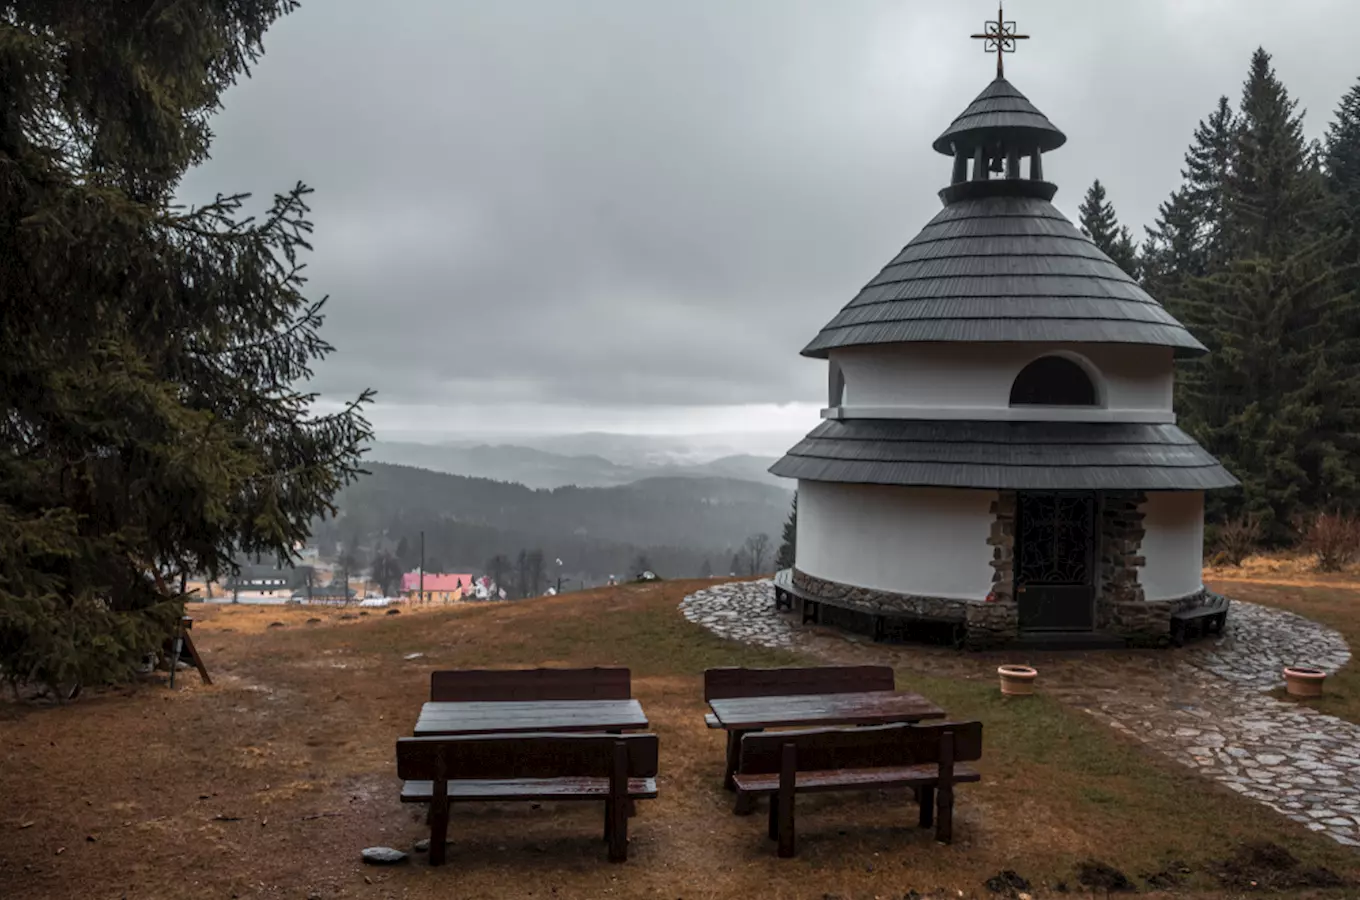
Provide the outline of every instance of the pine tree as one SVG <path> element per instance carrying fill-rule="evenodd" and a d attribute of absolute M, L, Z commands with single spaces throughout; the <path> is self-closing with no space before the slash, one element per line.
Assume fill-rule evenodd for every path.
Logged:
<path fill-rule="evenodd" d="M 359 412 L 366 395 L 337 413 L 315 415 L 314 396 L 298 389 L 330 349 L 320 335 L 322 303 L 304 297 L 300 254 L 308 248 L 307 188 L 300 185 L 276 197 L 267 215 L 247 220 L 235 195 L 189 211 L 175 206 L 175 189 L 187 169 L 207 158 L 211 117 L 225 91 L 260 56 L 266 28 L 296 5 L 290 0 L 206 0 L 169 4 L 146 0 L 94 5 L 84 0 L 11 0 L 0 23 L 0 277 L 0 567 L 0 678 L 63 686 L 125 678 L 172 632 L 183 610 L 179 581 L 189 571 L 214 577 L 232 570 L 236 553 L 289 560 L 316 517 L 331 512 L 331 496 L 358 473 L 359 448 L 371 433 Z"/>
<path fill-rule="evenodd" d="M 1145 288 L 1175 315 L 1181 319 L 1190 280 L 1208 275 L 1225 267 L 1229 253 L 1226 243 L 1226 182 L 1233 165 L 1236 149 L 1236 119 L 1227 96 L 1222 96 L 1212 114 L 1197 124 L 1182 172 L 1183 183 L 1161 207 L 1154 225 L 1146 229 L 1147 236 L 1141 256 L 1141 276 Z"/>
<path fill-rule="evenodd" d="M 1186 426 L 1243 481 L 1242 506 L 1261 517 L 1269 540 L 1282 543 L 1290 538 L 1293 521 L 1303 512 L 1334 504 L 1352 508 L 1357 498 L 1354 440 L 1360 384 L 1356 376 L 1354 342 L 1346 337 L 1346 320 L 1354 302 L 1338 282 L 1335 264 L 1338 243 L 1326 229 L 1326 206 L 1317 158 L 1303 138 L 1301 117 L 1262 49 L 1253 58 L 1234 132 L 1236 142 L 1224 182 L 1220 244 L 1227 256 L 1221 269 L 1189 279 L 1183 319 L 1212 352 L 1206 359 L 1181 370 L 1186 402 L 1183 415 Z"/>
<path fill-rule="evenodd" d="M 712 568 L 710 560 L 708 558 L 704 558 L 700 568 L 698 577 L 702 579 L 708 579 L 712 577 Z"/>
<path fill-rule="evenodd" d="M 1130 231 L 1126 226 L 1120 226 L 1114 206 L 1107 198 L 1106 190 L 1098 178 L 1089 189 L 1079 209 L 1079 221 L 1082 232 L 1094 242 L 1098 248 L 1108 256 L 1128 274 L 1137 277 L 1139 266 L 1137 249 Z"/>
<path fill-rule="evenodd" d="M 776 569 L 780 570 L 792 567 L 796 560 L 797 526 L 797 512 L 798 496 L 796 490 L 795 492 L 790 513 L 783 527 L 780 546 L 777 552 L 775 564 Z"/>

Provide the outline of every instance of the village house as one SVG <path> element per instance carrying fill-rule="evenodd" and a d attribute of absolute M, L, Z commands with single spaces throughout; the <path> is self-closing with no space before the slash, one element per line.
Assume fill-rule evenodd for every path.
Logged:
<path fill-rule="evenodd" d="M 447 603 L 462 600 L 465 592 L 471 589 L 475 578 L 470 574 L 443 574 L 425 573 L 422 586 L 420 571 L 403 574 L 400 594 L 411 602 L 426 602 Z"/>

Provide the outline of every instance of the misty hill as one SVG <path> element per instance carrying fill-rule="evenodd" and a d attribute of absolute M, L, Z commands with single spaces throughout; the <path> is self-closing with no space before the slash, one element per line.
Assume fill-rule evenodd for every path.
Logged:
<path fill-rule="evenodd" d="M 564 558 L 566 572 L 594 579 L 625 572 L 638 553 L 645 553 L 662 576 L 695 576 L 707 559 L 713 571 L 727 573 L 732 555 L 750 535 L 763 532 L 776 539 L 791 500 L 788 490 L 736 479 L 691 477 L 651 478 L 618 487 L 534 489 L 521 485 L 381 463 L 367 463 L 370 473 L 338 495 L 339 517 L 318 523 L 313 535 L 325 552 L 338 541 L 366 547 L 395 546 L 405 538 L 409 563 L 424 529 L 429 568 L 480 572 L 491 555 L 540 547 L 549 559 Z"/>
<path fill-rule="evenodd" d="M 678 463 L 661 456 L 645 459 L 638 456 L 626 462 L 617 462 L 595 453 L 568 454 L 512 444 L 430 444 L 406 442 L 375 441 L 366 458 L 376 462 L 417 467 L 450 474 L 521 484 L 530 488 L 587 487 L 615 487 L 653 478 L 730 478 L 756 482 L 791 490 L 790 484 L 769 474 L 767 470 L 774 459 L 738 453 L 699 463 Z"/>

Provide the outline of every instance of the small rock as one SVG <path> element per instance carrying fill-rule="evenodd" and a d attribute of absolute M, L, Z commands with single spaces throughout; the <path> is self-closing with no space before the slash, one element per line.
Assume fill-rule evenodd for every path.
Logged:
<path fill-rule="evenodd" d="M 391 865 L 401 863 L 408 858 L 406 853 L 389 847 L 370 847 L 364 849 L 361 854 L 364 863 L 375 865 Z"/>
<path fill-rule="evenodd" d="M 418 652 L 414 652 L 404 656 L 403 659 L 408 661 L 417 659 L 422 658 L 425 654 Z"/>
<path fill-rule="evenodd" d="M 268 627 L 271 628 L 280 628 L 285 627 L 285 623 L 279 621 L 275 621 L 270 623 Z"/>
<path fill-rule="evenodd" d="M 413 846 L 413 851 L 419 853 L 428 852 L 430 844 L 430 839 L 424 837 L 424 839 L 417 840 Z"/>
<path fill-rule="evenodd" d="M 362 616 L 366 617 L 370 614 L 366 611 L 362 611 L 357 615 Z"/>
<path fill-rule="evenodd" d="M 392 616 L 402 614 L 400 609 L 393 608 L 386 611 L 385 615 Z"/>
<path fill-rule="evenodd" d="M 323 620 L 317 617 L 313 617 L 306 620 L 306 624 L 312 625 L 313 624 L 320 624 Z"/>

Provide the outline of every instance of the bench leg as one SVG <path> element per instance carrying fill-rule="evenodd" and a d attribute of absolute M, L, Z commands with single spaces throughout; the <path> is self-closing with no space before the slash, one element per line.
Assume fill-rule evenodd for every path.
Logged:
<path fill-rule="evenodd" d="M 779 836 L 779 797 L 777 793 L 770 796 L 769 801 L 768 836 L 769 840 L 778 840 Z"/>
<path fill-rule="evenodd" d="M 952 820 L 954 793 L 952 783 L 945 782 L 940 785 L 936 791 L 937 799 L 936 832 L 936 841 L 947 844 L 952 842 Z"/>
<path fill-rule="evenodd" d="M 777 833 L 778 849 L 777 853 L 780 858 L 790 858 L 796 856 L 796 839 L 794 817 L 795 806 L 794 793 L 791 789 L 786 792 L 781 789 L 780 794 L 772 795 L 771 802 L 777 809 L 776 829 Z"/>
<path fill-rule="evenodd" d="M 446 851 L 447 833 L 449 821 L 449 804 L 432 804 L 430 819 L 431 833 L 429 851 L 429 863 L 433 866 L 444 865 L 446 858 Z"/>
<path fill-rule="evenodd" d="M 623 797 L 617 800 L 611 798 L 606 805 L 606 830 L 609 847 L 608 856 L 610 862 L 623 862 L 627 860 L 628 842 L 628 816 Z"/>
<path fill-rule="evenodd" d="M 919 827 L 928 828 L 933 824 L 935 797 L 935 790 L 933 786 L 923 786 L 918 789 L 919 819 Z"/>

